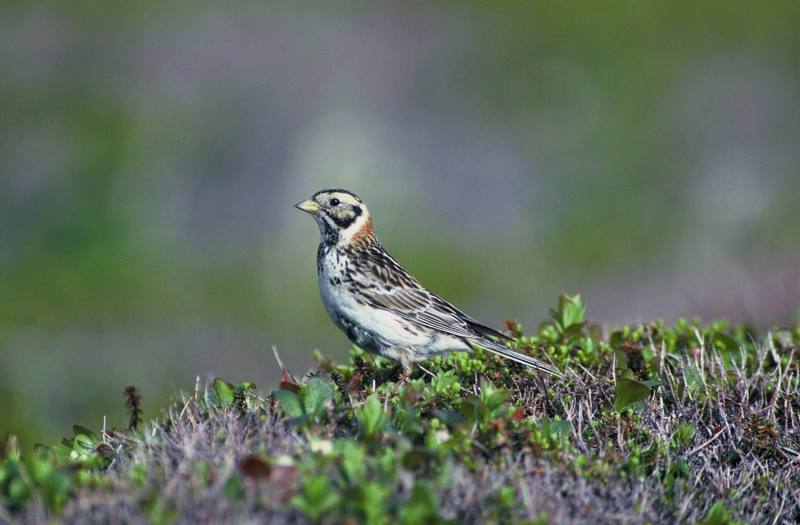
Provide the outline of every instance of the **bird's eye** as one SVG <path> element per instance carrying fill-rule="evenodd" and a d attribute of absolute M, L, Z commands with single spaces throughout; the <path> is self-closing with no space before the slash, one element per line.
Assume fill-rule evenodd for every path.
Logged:
<path fill-rule="evenodd" d="M 337 199 L 335 198 L 330 201 L 330 205 L 336 207 L 334 206 L 338 206 L 340 203 L 341 202 Z"/>

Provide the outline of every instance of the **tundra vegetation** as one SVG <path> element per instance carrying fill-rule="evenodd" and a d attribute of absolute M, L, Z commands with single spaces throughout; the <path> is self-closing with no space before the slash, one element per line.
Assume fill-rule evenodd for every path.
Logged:
<path fill-rule="evenodd" d="M 800 370 L 797 353 L 800 327 L 779 327 L 762 334 L 722 322 L 678 321 L 671 327 L 660 321 L 605 330 L 584 320 L 585 305 L 579 297 L 562 296 L 551 317 L 529 336 L 511 319 L 504 326 L 519 350 L 553 362 L 565 373 L 563 379 L 540 374 L 487 354 L 454 354 L 429 360 L 405 378 L 392 362 L 353 349 L 344 365 L 318 353 L 315 370 L 297 378 L 282 366 L 282 382 L 269 392 L 247 382 L 234 385 L 217 377 L 177 395 L 157 420 L 141 422 L 141 394 L 132 386 L 124 391 L 130 419 L 118 428 L 90 429 L 75 425 L 72 436 L 53 446 L 37 445 L 25 455 L 13 436 L 6 437 L 0 461 L 0 522 L 116 522 L 168 524 L 173 522 L 366 523 L 697 523 L 719 525 L 737 523 L 797 523 L 800 519 Z"/>

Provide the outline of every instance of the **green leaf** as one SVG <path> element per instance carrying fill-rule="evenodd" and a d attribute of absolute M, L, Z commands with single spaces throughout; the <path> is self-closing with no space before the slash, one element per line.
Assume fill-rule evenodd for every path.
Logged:
<path fill-rule="evenodd" d="M 234 399 L 245 400 L 248 392 L 255 391 L 257 387 L 254 383 L 250 382 L 244 382 L 234 388 Z"/>
<path fill-rule="evenodd" d="M 248 392 L 246 391 L 254 390 L 257 388 L 255 383 L 249 382 L 244 382 L 239 385 L 238 389 L 243 392 Z"/>
<path fill-rule="evenodd" d="M 584 323 L 575 323 L 566 326 L 563 331 L 563 340 L 568 341 L 572 339 L 583 335 Z"/>
<path fill-rule="evenodd" d="M 342 468 L 349 482 L 352 484 L 359 482 L 364 478 L 366 471 L 366 453 L 361 444 L 355 441 L 342 439 L 338 441 L 337 445 L 342 455 Z"/>
<path fill-rule="evenodd" d="M 73 450 L 80 448 L 93 451 L 95 447 L 96 443 L 92 438 L 86 435 L 82 434 L 77 434 L 74 439 Z"/>
<path fill-rule="evenodd" d="M 401 462 L 404 467 L 408 469 L 415 469 L 423 466 L 435 464 L 438 458 L 437 453 L 432 449 L 425 447 L 414 447 L 403 455 Z"/>
<path fill-rule="evenodd" d="M 564 333 L 574 325 L 582 325 L 586 306 L 580 295 L 570 296 L 566 294 L 562 294 L 559 298 L 557 309 L 551 309 L 550 314 L 562 334 Z"/>
<path fill-rule="evenodd" d="M 722 501 L 718 501 L 710 508 L 706 516 L 698 525 L 733 525 L 737 523 L 732 517 L 731 512 L 726 507 Z"/>
<path fill-rule="evenodd" d="M 170 499 L 156 497 L 153 501 L 145 505 L 148 519 L 155 525 L 170 525 L 176 521 L 178 513 L 175 503 Z"/>
<path fill-rule="evenodd" d="M 474 423 L 479 422 L 483 419 L 483 415 L 488 412 L 485 408 L 485 406 L 479 397 L 473 395 L 461 400 L 460 407 L 460 411 L 457 418 L 454 418 L 455 424 L 465 421 L 469 421 Z M 446 411 L 442 411 L 444 415 L 450 415 Z"/>
<path fill-rule="evenodd" d="M 458 383 L 458 378 L 453 370 L 439 371 L 431 380 L 431 388 L 435 394 L 445 396 L 452 396 L 456 394 L 460 391 L 460 386 Z"/>
<path fill-rule="evenodd" d="M 449 427 L 457 426 L 467 421 L 467 418 L 459 412 L 452 410 L 435 410 L 434 413 L 435 417 L 446 424 Z"/>
<path fill-rule="evenodd" d="M 639 402 L 644 402 L 648 397 L 650 390 L 645 384 L 628 378 L 618 378 L 616 383 L 615 390 L 616 397 L 614 405 L 615 410 L 620 411 L 627 407 Z"/>
<path fill-rule="evenodd" d="M 615 359 L 615 369 L 618 371 L 623 371 L 628 369 L 628 358 L 627 353 L 620 349 L 614 349 Z"/>
<path fill-rule="evenodd" d="M 301 494 L 292 498 L 291 503 L 308 517 L 311 521 L 317 521 L 321 518 L 323 514 L 333 509 L 339 504 L 340 498 L 339 493 L 331 487 L 331 484 L 327 476 L 319 475 L 320 476 L 307 477 L 303 482 L 303 486 Z"/>
<path fill-rule="evenodd" d="M 36 482 L 40 482 L 48 476 L 53 471 L 54 467 L 46 453 L 36 453 L 31 456 L 27 462 L 28 471 L 31 476 Z"/>
<path fill-rule="evenodd" d="M 51 509 L 60 510 L 66 503 L 71 485 L 71 481 L 67 473 L 62 470 L 52 470 L 42 481 L 41 488 L 46 501 L 47 506 Z"/>
<path fill-rule="evenodd" d="M 21 507 L 26 503 L 31 493 L 30 489 L 21 476 L 19 476 L 11 479 L 8 485 L 7 492 L 7 497 L 13 505 Z"/>
<path fill-rule="evenodd" d="M 323 409 L 326 403 L 333 399 L 333 389 L 330 382 L 317 377 L 312 377 L 305 386 L 304 399 L 303 398 L 305 413 L 313 416 L 319 414 Z"/>
<path fill-rule="evenodd" d="M 674 478 L 689 478 L 692 472 L 691 468 L 687 462 L 682 458 L 678 457 L 673 464 L 670 470 L 670 472 Z"/>
<path fill-rule="evenodd" d="M 401 524 L 433 523 L 437 521 L 437 510 L 438 504 L 436 500 L 435 493 L 424 481 L 418 481 L 413 487 L 407 503 L 401 508 L 399 514 Z"/>
<path fill-rule="evenodd" d="M 377 481 L 370 481 L 361 484 L 360 488 L 361 496 L 361 506 L 364 516 L 366 524 L 381 524 L 390 522 L 387 515 L 388 492 L 392 489 Z"/>
<path fill-rule="evenodd" d="M 554 419 L 544 424 L 543 427 L 550 435 L 563 442 L 568 440 L 573 431 L 572 426 L 569 421 L 558 419 Z"/>
<path fill-rule="evenodd" d="M 365 405 L 360 408 L 357 412 L 357 416 L 362 436 L 368 438 L 374 435 L 383 429 L 386 423 L 386 415 L 378 397 L 374 393 L 367 398 Z"/>
<path fill-rule="evenodd" d="M 492 411 L 502 406 L 510 394 L 507 390 L 500 388 L 496 388 L 488 382 L 486 382 L 481 385 L 480 398 L 481 403 L 490 411 Z"/>
<path fill-rule="evenodd" d="M 618 330 L 611 333 L 609 339 L 609 343 L 610 347 L 614 350 L 621 350 L 625 342 L 625 337 L 623 332 Z"/>
<path fill-rule="evenodd" d="M 297 394 L 288 390 L 276 390 L 272 392 L 272 397 L 277 400 L 284 412 L 291 417 L 296 418 L 300 417 L 304 415 L 304 411 L 299 398 Z"/>
<path fill-rule="evenodd" d="M 96 440 L 95 434 L 90 430 L 80 425 L 73 425 L 73 434 L 76 436 L 82 435 L 87 437 L 92 440 Z"/>
<path fill-rule="evenodd" d="M 726 351 L 731 352 L 738 352 L 739 348 L 739 344 L 735 339 L 728 335 L 721 332 L 717 332 L 712 335 L 711 340 L 714 345 L 717 349 Z"/>
<path fill-rule="evenodd" d="M 242 501 L 245 496 L 245 491 L 242 478 L 238 475 L 233 475 L 223 484 L 223 495 L 230 500 L 235 502 Z"/>
<path fill-rule="evenodd" d="M 220 378 L 215 378 L 212 385 L 212 388 L 217 397 L 222 403 L 224 405 L 229 405 L 233 403 L 234 399 L 234 386 L 231 384 L 226 382 Z"/>

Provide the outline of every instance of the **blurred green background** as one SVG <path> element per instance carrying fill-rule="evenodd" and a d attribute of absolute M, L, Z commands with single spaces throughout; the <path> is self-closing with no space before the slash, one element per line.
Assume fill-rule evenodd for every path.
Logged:
<path fill-rule="evenodd" d="M 29 447 L 35 439 L 51 443 L 77 423 L 92 427 L 123 424 L 122 388 L 131 383 L 142 389 L 147 416 L 155 415 L 168 394 L 210 374 L 271 387 L 279 376 L 270 348 L 276 344 L 295 373 L 311 365 L 313 348 L 340 356 L 350 345 L 326 318 L 318 297 L 315 275 L 316 225 L 290 206 L 322 187 L 346 187 L 363 196 L 375 217 L 378 233 L 390 251 L 428 286 L 495 327 L 510 315 L 533 329 L 562 290 L 585 295 L 591 318 L 605 323 L 700 315 L 768 326 L 792 322 L 800 304 L 800 214 L 797 207 L 800 160 L 800 10 L 799 2 L 604 2 L 432 3 L 340 2 L 319 6 L 293 2 L 108 2 L 96 0 L 45 3 L 32 0 L 0 4 L 0 432 L 17 432 Z"/>

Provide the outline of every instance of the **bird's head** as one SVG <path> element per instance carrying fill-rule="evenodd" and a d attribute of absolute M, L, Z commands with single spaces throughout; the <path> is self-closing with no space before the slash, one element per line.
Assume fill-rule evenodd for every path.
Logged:
<path fill-rule="evenodd" d="M 309 199 L 297 203 L 295 207 L 312 215 L 315 219 L 319 226 L 323 242 L 343 244 L 351 244 L 372 238 L 374 234 L 372 220 L 366 207 L 358 196 L 349 191 L 341 189 L 326 189 L 316 193 Z"/>

